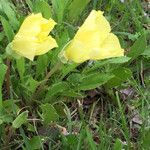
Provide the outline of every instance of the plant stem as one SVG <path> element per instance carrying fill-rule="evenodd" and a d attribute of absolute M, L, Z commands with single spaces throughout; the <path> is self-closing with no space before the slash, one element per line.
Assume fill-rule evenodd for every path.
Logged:
<path fill-rule="evenodd" d="M 38 87 L 35 93 L 32 97 L 33 98 L 37 96 L 39 94 L 43 87 L 51 76 L 61 67 L 62 63 L 59 61 L 48 73 L 44 79 L 44 83 L 43 81 Z"/>

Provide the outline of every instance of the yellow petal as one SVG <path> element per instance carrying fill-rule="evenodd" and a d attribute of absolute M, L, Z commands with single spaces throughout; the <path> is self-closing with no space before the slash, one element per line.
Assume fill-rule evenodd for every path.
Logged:
<path fill-rule="evenodd" d="M 39 42 L 36 48 L 35 55 L 41 55 L 46 53 L 51 49 L 55 47 L 57 47 L 57 42 L 56 44 L 55 38 L 54 40 L 51 36 L 47 36 L 49 37 L 45 37 L 47 38 L 41 42 Z"/>
<path fill-rule="evenodd" d="M 27 17 L 22 24 L 19 30 L 18 35 L 33 36 L 37 36 L 41 30 L 41 22 L 43 22 L 43 18 L 41 13 L 37 13 L 39 14 L 32 14 Z"/>
<path fill-rule="evenodd" d="M 31 60 L 33 60 L 33 58 L 34 58 L 37 45 L 36 41 L 34 40 L 36 39 L 32 39 L 28 37 L 18 37 L 20 38 L 15 38 L 12 42 L 12 49 L 17 53 L 22 56 L 27 58 Z"/>
<path fill-rule="evenodd" d="M 45 37 L 49 35 L 49 32 L 53 29 L 56 24 L 56 22 L 54 20 L 50 19 L 48 20 L 46 19 L 45 18 L 41 24 L 41 30 L 39 34 L 38 33 L 38 37 L 40 40 Z"/>
<path fill-rule="evenodd" d="M 117 36 L 112 33 L 111 32 L 108 36 L 100 46 L 99 48 L 95 49 L 91 49 L 90 55 L 91 57 L 89 58 L 93 60 L 97 60 L 113 57 L 117 57 L 122 56 L 124 55 L 124 51 L 121 47 L 118 39 Z"/>
<path fill-rule="evenodd" d="M 98 45 L 102 43 L 103 41 L 108 35 L 111 30 L 109 23 L 105 18 L 103 15 L 103 12 L 99 11 L 97 11 L 93 10 L 87 18 L 83 24 L 79 29 L 74 38 L 75 39 L 80 41 L 84 43 L 82 44 L 90 44 L 89 47 L 92 47 L 96 45 L 94 44 Z"/>
<path fill-rule="evenodd" d="M 67 60 L 71 60 L 77 63 L 81 63 L 89 59 L 89 52 L 85 45 L 80 42 L 81 41 L 74 40 L 69 44 L 64 52 L 64 56 Z"/>

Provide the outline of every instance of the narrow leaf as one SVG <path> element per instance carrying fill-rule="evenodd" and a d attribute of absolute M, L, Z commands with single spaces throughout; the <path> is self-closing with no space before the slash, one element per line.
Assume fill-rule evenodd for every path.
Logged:
<path fill-rule="evenodd" d="M 2 23 L 2 25 L 4 29 L 5 34 L 8 39 L 9 43 L 10 42 L 12 41 L 14 37 L 14 33 L 9 23 L 5 18 L 1 16 L 0 18 Z"/>
<path fill-rule="evenodd" d="M 18 128 L 23 124 L 27 122 L 28 115 L 28 111 L 24 111 L 26 112 L 23 112 L 17 116 L 17 118 L 13 121 L 12 125 L 14 128 Z"/>

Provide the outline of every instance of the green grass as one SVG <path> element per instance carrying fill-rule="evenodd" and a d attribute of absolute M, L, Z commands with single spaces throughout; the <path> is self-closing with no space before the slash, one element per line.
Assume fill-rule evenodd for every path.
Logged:
<path fill-rule="evenodd" d="M 148 37 L 150 36 L 150 19 L 147 1 L 143 0 L 126 1 L 123 3 L 118 0 L 81 0 L 0 0 L 0 150 L 11 149 L 15 149 L 32 150 L 36 149 L 77 150 L 120 150 L 124 149 L 129 150 L 150 150 L 150 123 L 149 119 L 150 95 L 150 72 L 149 68 L 150 62 L 150 41 Z M 122 46 L 125 49 L 126 57 L 109 59 L 95 62 L 86 62 L 80 65 L 74 64 L 61 64 L 58 55 L 63 48 L 74 36 L 78 28 L 84 21 L 92 9 L 102 10 L 109 21 L 113 32 L 118 36 Z M 45 18 L 51 17 L 58 23 L 51 35 L 56 38 L 59 47 L 46 54 L 38 57 L 32 62 L 23 58 L 19 59 L 11 59 L 10 76 L 10 83 L 8 87 L 9 76 L 5 76 L 9 62 L 5 50 L 7 46 L 13 39 L 25 17 L 32 12 L 41 12 Z M 44 84 L 46 74 L 51 71 L 49 80 Z M 36 88 L 42 84 L 42 87 L 37 93 Z"/>

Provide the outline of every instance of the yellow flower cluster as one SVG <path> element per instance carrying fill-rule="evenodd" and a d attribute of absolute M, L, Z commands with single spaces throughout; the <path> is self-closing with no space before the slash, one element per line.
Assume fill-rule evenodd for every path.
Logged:
<path fill-rule="evenodd" d="M 79 29 L 76 34 L 74 38 L 70 43 L 65 49 L 63 53 L 64 57 L 68 60 L 78 63 L 81 63 L 87 60 L 99 60 L 107 58 L 114 57 L 122 56 L 124 55 L 124 51 L 121 47 L 118 39 L 117 36 L 112 33 L 111 32 L 111 28 L 109 23 L 105 18 L 103 15 L 103 12 L 93 10 Z M 55 40 L 49 34 L 49 32 L 53 29 L 56 24 L 54 20 L 50 19 L 48 20 L 42 17 L 41 13 L 37 13 L 39 14 L 32 14 L 25 19 L 19 31 L 12 42 L 12 49 L 18 54 L 31 60 L 33 60 L 36 55 L 41 55 L 47 52 L 51 49 L 58 46 Z"/>

